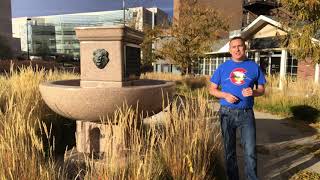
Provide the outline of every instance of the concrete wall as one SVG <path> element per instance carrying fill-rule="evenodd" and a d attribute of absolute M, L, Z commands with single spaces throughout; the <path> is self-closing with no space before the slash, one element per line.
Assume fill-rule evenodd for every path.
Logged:
<path fill-rule="evenodd" d="M 226 19 L 229 25 L 231 31 L 232 30 L 236 30 L 241 28 L 242 21 L 243 7 L 243 0 L 198 0 L 198 4 L 199 3 L 205 7 L 211 7 L 215 9 L 220 13 L 221 13 L 222 17 Z M 179 10 L 180 4 L 186 1 L 187 0 L 174 0 L 174 19 L 179 18 Z"/>

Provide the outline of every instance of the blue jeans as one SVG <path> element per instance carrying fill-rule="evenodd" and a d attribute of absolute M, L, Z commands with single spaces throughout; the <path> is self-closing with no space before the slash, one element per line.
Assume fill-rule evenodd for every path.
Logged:
<path fill-rule="evenodd" d="M 256 143 L 256 129 L 254 113 L 252 109 L 231 109 L 227 107 L 222 106 L 219 111 L 220 115 L 220 120 L 223 139 L 224 143 L 225 159 L 226 166 L 227 176 L 229 180 L 238 180 L 239 178 L 236 150 L 236 129 L 239 128 L 241 136 L 241 142 L 243 146 L 244 150 L 245 170 L 246 180 L 257 180 L 257 166 Z"/>

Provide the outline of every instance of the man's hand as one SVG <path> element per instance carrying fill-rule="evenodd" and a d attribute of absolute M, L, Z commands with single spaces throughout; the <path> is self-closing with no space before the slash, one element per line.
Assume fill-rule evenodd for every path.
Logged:
<path fill-rule="evenodd" d="M 216 83 L 211 83 L 211 85 L 209 87 L 209 93 L 214 96 L 220 99 L 224 98 L 227 102 L 232 103 L 236 103 L 239 99 L 235 96 L 229 93 L 223 92 L 218 89 L 218 85 L 214 84 Z"/>
<path fill-rule="evenodd" d="M 258 85 L 258 88 L 254 90 L 252 90 L 249 86 L 248 88 L 244 88 L 242 91 L 242 95 L 245 97 L 253 96 L 254 97 L 262 96 L 264 94 L 265 90 L 264 85 Z"/>
<path fill-rule="evenodd" d="M 235 96 L 229 93 L 225 93 L 225 97 L 224 97 L 227 102 L 232 103 L 232 104 L 237 102 L 238 100 L 239 99 Z"/>
<path fill-rule="evenodd" d="M 242 91 L 242 95 L 245 97 L 253 96 L 253 91 L 249 86 L 248 88 L 244 88 Z"/>

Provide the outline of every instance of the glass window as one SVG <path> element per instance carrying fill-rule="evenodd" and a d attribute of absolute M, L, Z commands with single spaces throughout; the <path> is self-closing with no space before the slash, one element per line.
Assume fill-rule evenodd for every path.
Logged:
<path fill-rule="evenodd" d="M 203 59 L 199 59 L 194 67 L 196 67 L 194 69 L 194 73 L 199 75 L 203 74 Z"/>
<path fill-rule="evenodd" d="M 218 57 L 218 66 L 222 64 L 223 63 L 225 58 L 223 57 Z"/>
<path fill-rule="evenodd" d="M 210 75 L 210 60 L 211 59 L 207 58 L 205 60 L 205 75 Z"/>
<path fill-rule="evenodd" d="M 210 75 L 212 75 L 216 69 L 216 58 L 214 57 L 212 58 L 210 58 L 211 66 L 211 70 Z"/>
<path fill-rule="evenodd" d="M 297 75 L 298 64 L 298 60 L 293 56 L 289 54 L 288 57 L 286 67 L 287 65 L 286 71 L 287 75 L 292 78 L 295 79 L 296 79 Z"/>
<path fill-rule="evenodd" d="M 248 56 L 247 54 L 248 59 L 254 60 L 255 58 L 255 52 L 248 52 Z"/>

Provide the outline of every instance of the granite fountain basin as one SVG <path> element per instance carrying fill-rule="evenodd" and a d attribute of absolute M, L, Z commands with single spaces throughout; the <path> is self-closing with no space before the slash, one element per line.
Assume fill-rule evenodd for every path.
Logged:
<path fill-rule="evenodd" d="M 62 116 L 79 121 L 99 121 L 104 117 L 111 117 L 117 109 L 122 107 L 125 104 L 134 109 L 138 107 L 138 111 L 143 113 L 144 116 L 159 113 L 165 106 L 166 108 L 168 102 L 167 97 L 171 98 L 173 95 L 175 90 L 174 83 L 165 81 L 155 80 L 137 80 L 130 82 L 130 85 L 119 87 L 80 87 L 80 79 L 76 80 L 64 80 L 47 82 L 40 84 L 40 92 L 46 104 L 55 112 Z"/>

